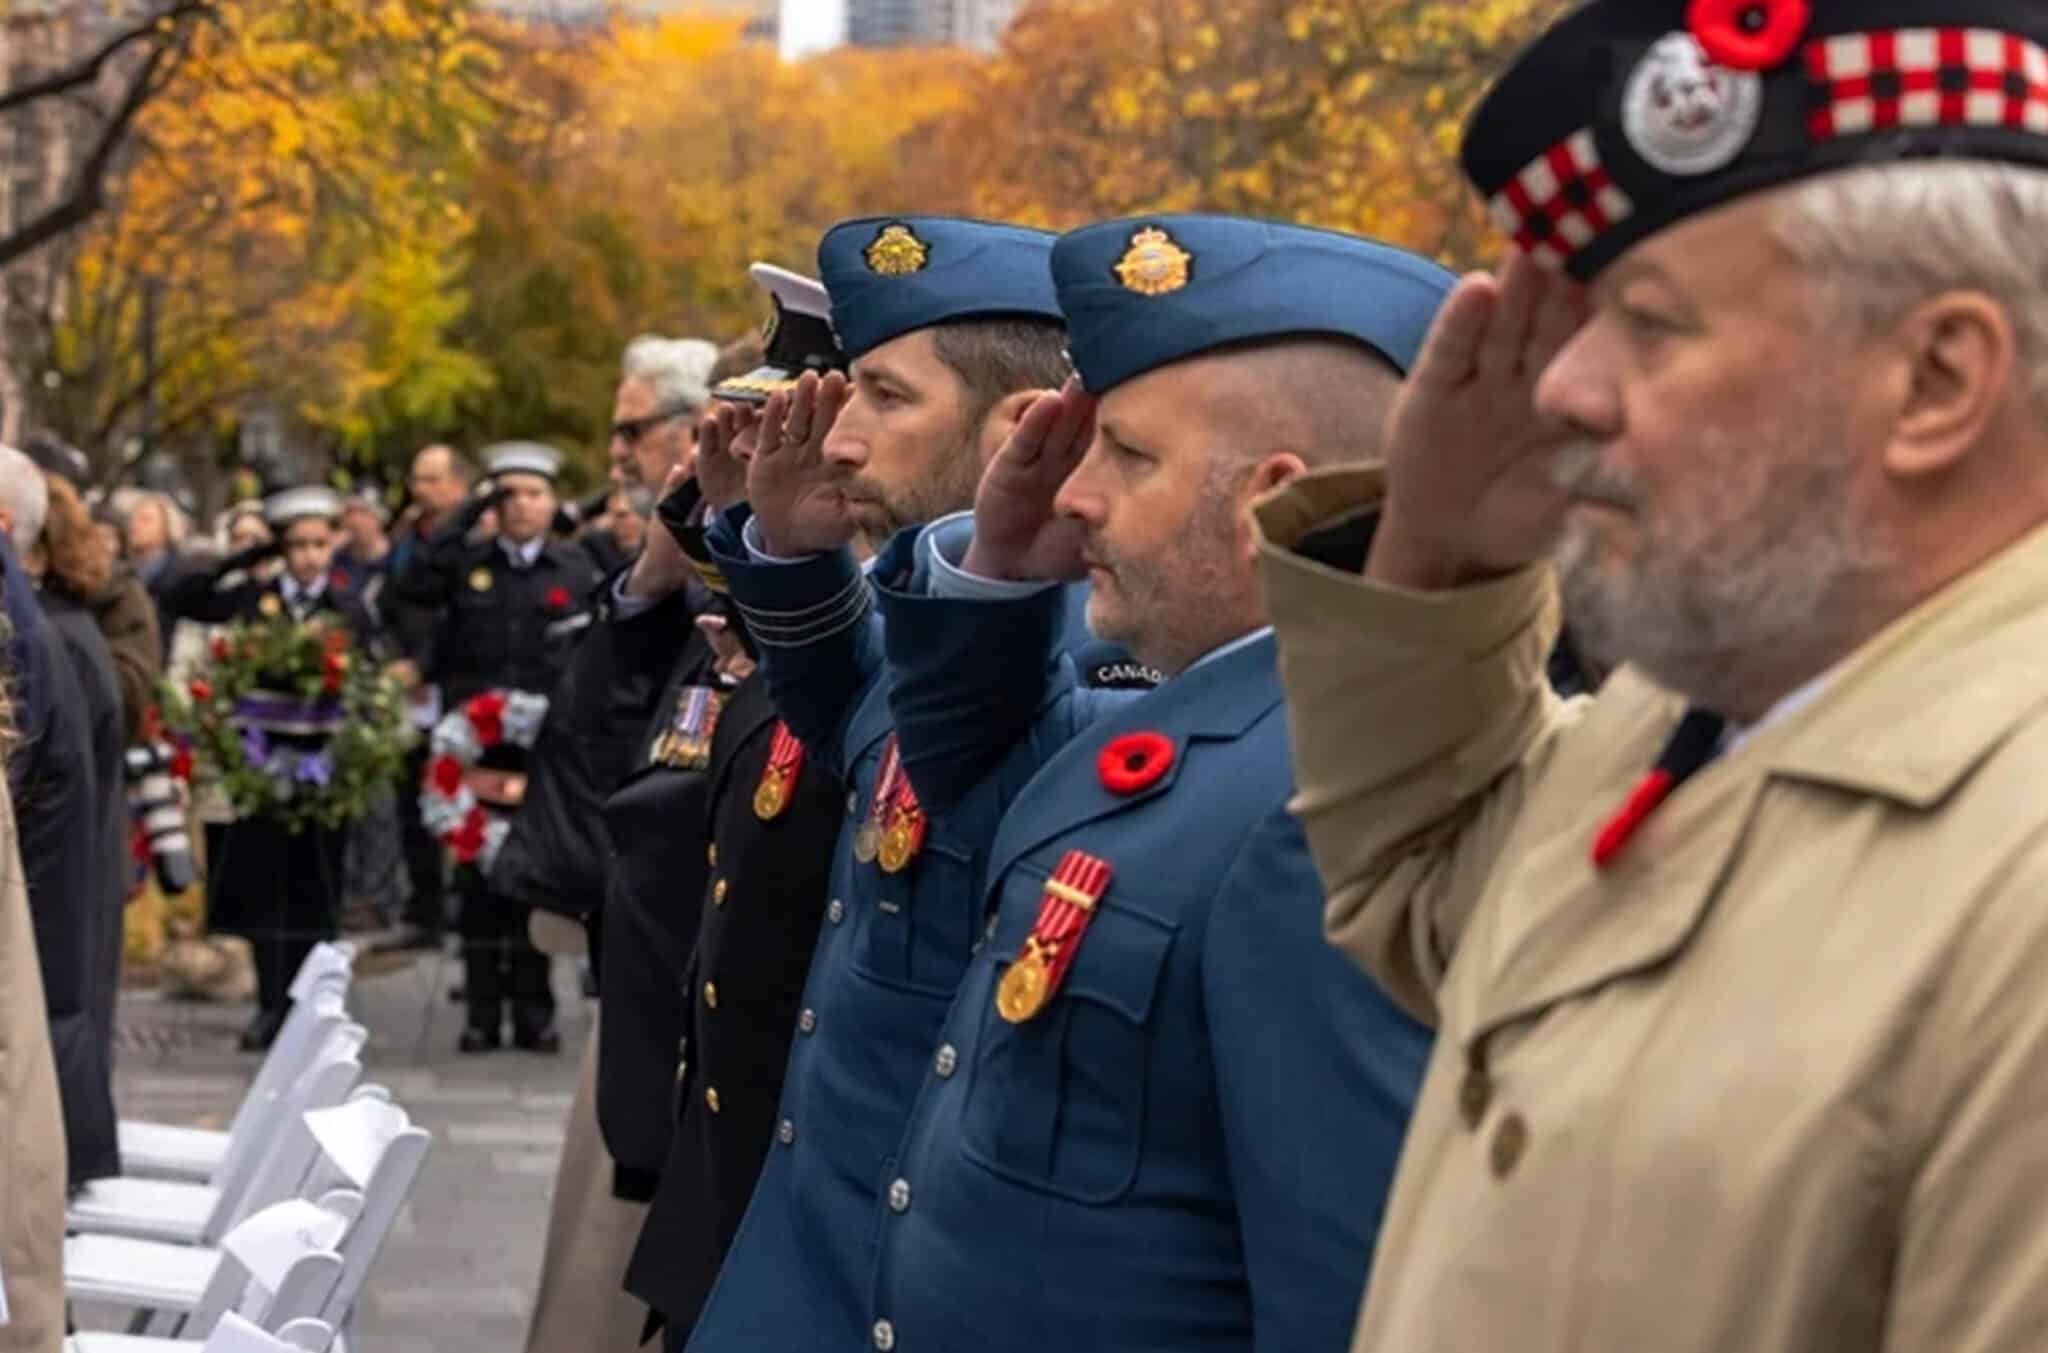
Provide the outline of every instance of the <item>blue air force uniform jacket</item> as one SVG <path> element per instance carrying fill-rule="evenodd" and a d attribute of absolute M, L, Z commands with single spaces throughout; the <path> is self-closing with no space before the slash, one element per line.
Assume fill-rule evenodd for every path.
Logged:
<path fill-rule="evenodd" d="M 950 1008 L 880 1206 L 871 1217 L 878 1259 L 866 1293 L 870 1347 L 907 1353 L 1030 1353 L 1065 1348 L 1141 1353 L 1325 1353 L 1347 1342 L 1429 1038 L 1322 938 L 1322 890 L 1301 832 L 1284 807 L 1294 788 L 1272 636 L 1241 640 L 1137 699 L 1079 689 L 1068 666 L 1047 685 L 1048 638 L 1060 630 L 1061 589 L 1011 601 L 957 601 L 880 588 L 896 715 L 913 783 L 936 812 L 985 778 L 1043 765 L 1008 809 L 989 855 L 983 907 L 991 927 Z M 1047 878 L 1076 849 L 1114 869 L 1061 986 L 1037 1016 L 1013 1025 L 996 1011 L 997 988 L 1037 921 Z M 1165 775 L 1136 793 L 1112 793 L 1097 765 L 1106 743 L 1136 732 L 1162 734 L 1175 751 Z"/>
<path fill-rule="evenodd" d="M 866 1340 L 876 1212 L 914 1098 L 932 1062 L 941 1024 L 984 927 L 978 887 L 1002 808 L 1029 775 L 996 773 L 931 817 L 923 848 L 905 871 L 893 875 L 855 857 L 854 837 L 868 815 L 891 731 L 880 631 L 868 579 L 845 551 L 788 563 L 757 562 L 740 536 L 748 514 L 742 506 L 723 515 L 707 535 L 711 552 L 755 638 L 777 710 L 814 758 L 847 786 L 845 814 L 785 1082 L 778 1132 L 745 1218 L 688 1346 L 697 1353 L 824 1353 Z"/>

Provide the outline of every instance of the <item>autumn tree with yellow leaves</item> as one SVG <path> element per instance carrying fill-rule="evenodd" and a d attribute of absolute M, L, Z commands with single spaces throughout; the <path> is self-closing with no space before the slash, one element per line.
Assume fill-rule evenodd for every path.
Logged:
<path fill-rule="evenodd" d="M 165 36 L 157 87 L 134 113 L 134 150 L 111 167 L 101 214 L 9 289 L 12 361 L 32 375 L 33 420 L 100 454 L 134 436 L 144 382 L 143 298 L 156 297 L 158 435 L 166 444 L 219 455 L 246 397 L 264 396 L 334 460 L 395 469 L 425 439 L 549 438 L 597 471 L 620 349 L 644 330 L 730 339 L 759 322 L 763 306 L 744 269 L 757 258 L 811 272 L 817 236 L 838 218 L 869 213 L 956 212 L 1063 227 L 1113 215 L 1179 210 L 1233 211 L 1373 234 L 1461 263 L 1485 257 L 1494 239 L 1455 168 L 1458 130 L 1486 82 L 1570 0 L 1035 0 L 991 57 L 949 50 L 841 50 L 789 65 L 727 18 L 688 14 L 557 30 L 491 20 L 474 0 L 191 0 L 207 21 Z"/>
<path fill-rule="evenodd" d="M 153 393 L 156 436 L 173 447 L 228 448 L 242 401 L 259 396 L 312 428 L 338 452 L 373 451 L 380 429 L 397 421 L 440 427 L 453 420 L 456 398 L 491 379 L 482 362 L 447 345 L 448 331 L 464 307 L 460 279 L 472 222 L 462 191 L 483 129 L 520 111 L 495 93 L 504 52 L 476 21 L 469 0 L 400 0 L 343 5 L 324 0 L 214 0 L 177 53 L 177 79 L 137 111 L 128 150 L 103 187 L 103 209 L 81 229 L 9 276 L 10 353 L 30 370 L 31 421 L 76 443 L 112 472 Z"/>

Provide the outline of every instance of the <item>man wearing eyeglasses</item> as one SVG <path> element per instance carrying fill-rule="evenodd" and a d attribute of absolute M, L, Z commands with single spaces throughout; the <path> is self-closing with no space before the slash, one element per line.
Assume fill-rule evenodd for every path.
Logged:
<path fill-rule="evenodd" d="M 695 423 L 708 402 L 708 374 L 718 355 L 716 346 L 703 339 L 671 339 L 649 335 L 633 339 L 624 353 L 622 378 L 616 395 L 608 449 L 613 483 L 622 488 L 652 493 L 661 487 L 669 470 L 686 458 L 694 448 Z"/>

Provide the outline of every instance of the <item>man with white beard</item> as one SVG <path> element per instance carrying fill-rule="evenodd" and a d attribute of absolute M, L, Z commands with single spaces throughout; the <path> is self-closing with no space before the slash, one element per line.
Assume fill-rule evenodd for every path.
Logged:
<path fill-rule="evenodd" d="M 1440 1034 L 1402 1161 L 1354 1349 L 1806 1353 L 2039 1350 L 2048 1327 L 2048 1149 L 2048 906 L 2048 718 L 2041 659 L 2048 639 L 2048 9 L 2011 0 L 1595 0 L 1564 19 L 1505 75 L 1468 128 L 1464 167 L 1520 245 L 1502 275 L 1469 277 L 1452 297 L 1388 422 L 1383 465 L 1298 480 L 1261 505 L 1267 588 L 1292 703 L 1300 814 L 1329 892 L 1328 933 Z M 1582 645 L 1619 669 L 1596 700 L 1562 705 L 1541 679 L 1561 596 Z M 1296 548 L 1378 512 L 1363 569 L 1333 567 Z"/>

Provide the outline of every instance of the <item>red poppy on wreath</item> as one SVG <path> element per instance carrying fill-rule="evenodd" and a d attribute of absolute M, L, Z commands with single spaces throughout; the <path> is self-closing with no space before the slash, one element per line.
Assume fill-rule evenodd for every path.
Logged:
<path fill-rule="evenodd" d="M 140 724 L 140 742 L 145 745 L 156 743 L 164 739 L 164 728 L 161 710 L 158 705 L 152 704 L 144 708 Z"/>
<path fill-rule="evenodd" d="M 230 647 L 226 639 L 220 636 L 215 636 L 211 643 L 211 655 L 217 661 L 226 661 L 230 654 Z"/>
<path fill-rule="evenodd" d="M 192 777 L 194 762 L 193 755 L 189 747 L 181 745 L 175 747 L 167 769 L 174 779 L 188 783 Z"/>
<path fill-rule="evenodd" d="M 213 695 L 213 689 L 209 683 L 202 679 L 195 679 L 188 685 L 188 692 L 193 700 L 203 702 L 210 700 Z"/>
<path fill-rule="evenodd" d="M 1123 735 L 1105 744 L 1098 757 L 1097 770 L 1104 787 L 1118 796 L 1132 796 L 1163 780 L 1175 760 L 1174 743 L 1163 734 L 1148 731 Z"/>
<path fill-rule="evenodd" d="M 464 772 L 461 763 L 451 756 L 444 755 L 433 759 L 428 768 L 428 779 L 433 788 L 446 797 L 454 797 L 463 784 Z"/>
<path fill-rule="evenodd" d="M 342 688 L 344 679 L 348 669 L 348 659 L 344 654 L 331 652 L 323 658 L 323 687 L 330 693 L 338 693 Z"/>
<path fill-rule="evenodd" d="M 469 812 L 449 836 L 447 841 L 457 860 L 463 863 L 473 863 L 480 854 L 484 844 L 487 819 L 484 809 L 480 806 L 472 806 Z"/>
<path fill-rule="evenodd" d="M 479 744 L 484 747 L 496 746 L 503 738 L 503 719 L 506 703 L 504 694 L 494 691 L 473 697 L 463 708 L 473 727 Z"/>
<path fill-rule="evenodd" d="M 544 598 L 544 604 L 549 610 L 558 612 L 567 609 L 571 602 L 571 595 L 567 589 L 559 584 L 550 588 Z"/>
<path fill-rule="evenodd" d="M 1729 69 L 1758 72 L 1775 69 L 1790 59 L 1807 32 L 1811 17 L 1810 0 L 1689 0 L 1686 27 L 1712 61 Z"/>
<path fill-rule="evenodd" d="M 329 654 L 337 654 L 346 650 L 351 639 L 346 629 L 328 629 L 321 638 L 324 651 Z"/>

